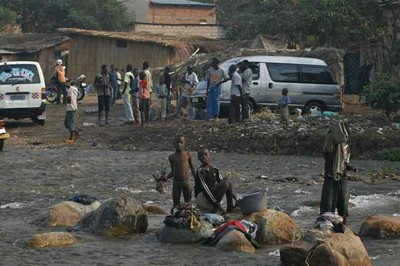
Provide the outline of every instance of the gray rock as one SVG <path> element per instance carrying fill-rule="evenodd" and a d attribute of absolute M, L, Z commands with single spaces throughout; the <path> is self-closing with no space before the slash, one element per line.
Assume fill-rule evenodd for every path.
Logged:
<path fill-rule="evenodd" d="M 223 251 L 233 251 L 240 252 L 255 253 L 255 249 L 251 242 L 244 236 L 244 234 L 236 230 L 232 230 L 226 234 L 219 240 L 217 244 L 217 248 Z"/>
<path fill-rule="evenodd" d="M 198 231 L 193 231 L 189 229 L 183 228 L 177 228 L 165 226 L 161 229 L 159 236 L 160 242 L 167 243 L 192 243 L 199 242 L 209 237 L 213 234 L 213 226 L 209 223 L 203 222 L 201 226 Z"/>
<path fill-rule="evenodd" d="M 100 202 L 96 201 L 89 205 L 85 205 L 71 201 L 66 201 L 59 203 L 52 206 L 34 218 L 31 222 L 31 224 L 42 226 L 48 226 L 53 227 L 60 226 L 71 227 L 76 225 L 84 215 L 96 209 L 100 206 Z"/>
<path fill-rule="evenodd" d="M 350 229 L 346 228 L 345 233 L 330 233 L 315 229 L 309 230 L 303 240 L 281 247 L 280 252 L 280 256 L 281 260 L 284 265 L 304 265 L 317 266 L 321 265 L 328 266 L 344 265 L 359 266 L 368 266 L 372 265 L 367 252 L 360 238 L 354 235 L 354 234 Z"/>
<path fill-rule="evenodd" d="M 73 235 L 69 233 L 65 232 L 49 232 L 51 233 L 47 233 L 39 234 L 35 235 L 28 240 L 27 241 L 27 245 L 31 247 L 37 248 L 54 247 L 64 246 L 73 244 L 77 242 L 77 238 Z"/>
<path fill-rule="evenodd" d="M 145 233 L 148 227 L 147 212 L 142 206 L 141 203 L 130 197 L 122 196 L 122 197 L 110 199 L 102 204 L 99 208 L 92 212 L 85 215 L 77 225 L 77 229 L 81 229 L 97 235 L 108 236 L 123 236 L 138 233 Z"/>

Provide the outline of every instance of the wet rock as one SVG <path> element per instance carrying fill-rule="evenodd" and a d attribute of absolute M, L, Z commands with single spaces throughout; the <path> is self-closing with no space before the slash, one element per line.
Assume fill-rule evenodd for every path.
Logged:
<path fill-rule="evenodd" d="M 354 235 L 347 227 L 345 233 L 330 233 L 315 229 L 309 231 L 303 240 L 284 246 L 280 249 L 280 257 L 284 265 L 316 265 L 332 266 L 336 265 L 367 266 L 372 265 L 367 252 L 360 238 Z"/>
<path fill-rule="evenodd" d="M 161 205 L 155 204 L 144 204 L 143 207 L 149 214 L 166 214 L 166 212 L 159 206 Z"/>
<path fill-rule="evenodd" d="M 223 236 L 223 238 L 219 240 L 217 244 L 217 248 L 223 251 L 235 251 L 240 252 L 255 253 L 255 249 L 254 247 L 248 239 L 240 232 L 236 230 L 232 230 Z"/>
<path fill-rule="evenodd" d="M 213 234 L 213 226 L 207 222 L 203 222 L 198 231 L 193 231 L 189 229 L 183 228 L 177 228 L 165 226 L 161 229 L 159 236 L 160 242 L 167 243 L 193 243 L 202 241 L 209 237 Z"/>
<path fill-rule="evenodd" d="M 82 229 L 96 235 L 109 236 L 122 236 L 146 232 L 148 226 L 147 213 L 140 203 L 131 197 L 123 196 L 122 197 L 114 198 L 103 203 L 99 208 L 92 212 L 85 215 L 78 224 L 77 229 Z"/>
<path fill-rule="evenodd" d="M 65 201 L 60 203 L 59 203 L 52 206 L 45 211 L 41 213 L 31 221 L 31 224 L 42 226 L 48 226 L 52 227 L 61 226 L 75 226 L 85 214 L 90 212 L 96 209 L 100 206 L 100 202 L 96 201 L 89 205 L 85 205 L 71 201 Z"/>
<path fill-rule="evenodd" d="M 56 247 L 70 245 L 75 243 L 79 240 L 73 235 L 69 233 L 65 232 L 49 232 L 51 233 L 47 233 L 39 234 L 35 235 L 28 240 L 27 241 L 27 245 L 35 248 Z"/>
<path fill-rule="evenodd" d="M 362 237 L 385 238 L 400 238 L 400 217 L 394 217 L 388 216 L 378 215 L 376 216 L 372 216 L 362 223 L 358 234 Z"/>
<path fill-rule="evenodd" d="M 294 220 L 292 220 L 285 212 L 277 211 L 272 209 L 268 209 L 263 211 L 255 213 L 245 217 L 246 220 L 256 223 L 258 227 L 256 238 L 257 242 L 260 243 L 270 244 L 287 243 L 293 242 L 302 239 L 302 234 L 301 230 Z"/>

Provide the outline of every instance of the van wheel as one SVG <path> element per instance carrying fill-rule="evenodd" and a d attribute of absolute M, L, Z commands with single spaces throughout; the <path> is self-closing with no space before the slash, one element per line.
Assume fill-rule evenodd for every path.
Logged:
<path fill-rule="evenodd" d="M 38 120 L 37 123 L 39 125 L 44 126 L 45 124 L 45 120 Z"/>
<path fill-rule="evenodd" d="M 324 111 L 324 105 L 322 103 L 318 102 L 312 102 L 308 103 L 305 107 L 305 113 L 310 114 L 311 112 L 311 110 L 315 110 L 321 113 Z"/>
<path fill-rule="evenodd" d="M 4 139 L 0 139 L 0 152 L 4 151 L 3 150 L 4 144 Z"/>

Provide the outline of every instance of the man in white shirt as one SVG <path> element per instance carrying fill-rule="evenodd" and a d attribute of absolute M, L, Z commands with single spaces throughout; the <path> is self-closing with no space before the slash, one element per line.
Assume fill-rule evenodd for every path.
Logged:
<path fill-rule="evenodd" d="M 228 123 L 231 124 L 236 122 L 240 122 L 240 106 L 242 95 L 242 79 L 240 75 L 238 74 L 236 65 L 232 64 L 229 68 L 229 75 L 231 79 L 231 87 L 230 91 L 231 97 L 229 113 L 229 118 Z"/>
<path fill-rule="evenodd" d="M 68 138 L 65 142 L 65 143 L 70 144 L 74 143 L 75 140 L 79 138 L 79 132 L 76 130 L 75 125 L 75 115 L 78 107 L 77 102 L 78 90 L 76 86 L 74 81 L 72 81 L 70 85 L 70 87 L 68 91 L 67 98 L 66 114 L 64 122 L 65 127 L 69 130 L 70 134 L 69 140 Z"/>
<path fill-rule="evenodd" d="M 194 115 L 194 111 L 192 107 L 191 108 L 190 98 L 190 94 L 194 91 L 196 87 L 199 82 L 197 75 L 193 70 L 193 66 L 188 66 L 187 68 L 187 72 L 184 77 L 183 82 L 183 87 L 182 94 L 179 99 L 177 105 L 177 107 L 175 111 L 175 117 L 179 117 L 180 112 L 182 108 L 185 104 L 188 104 L 188 117 L 191 121 L 195 118 Z"/>
<path fill-rule="evenodd" d="M 134 120 L 133 111 L 131 104 L 131 97 L 130 90 L 131 92 L 132 83 L 134 79 L 134 76 L 132 72 L 133 68 L 131 64 L 128 64 L 127 66 L 125 75 L 124 80 L 124 86 L 122 91 L 121 94 L 123 100 L 125 117 L 125 124 L 134 124 Z"/>
<path fill-rule="evenodd" d="M 251 89 L 252 79 L 252 71 L 249 67 L 249 63 L 246 59 L 240 63 L 241 76 L 242 80 L 243 95 L 242 96 L 242 120 L 248 119 L 249 117 L 249 101 Z"/>

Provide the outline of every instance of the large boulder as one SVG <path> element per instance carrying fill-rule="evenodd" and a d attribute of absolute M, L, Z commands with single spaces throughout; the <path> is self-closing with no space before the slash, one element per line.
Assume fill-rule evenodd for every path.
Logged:
<path fill-rule="evenodd" d="M 255 248 L 252 244 L 244 235 L 244 234 L 236 230 L 232 230 L 226 234 L 219 240 L 217 244 L 217 248 L 223 251 L 235 251 L 240 252 L 255 253 Z"/>
<path fill-rule="evenodd" d="M 164 226 L 161 230 L 159 234 L 159 238 L 160 242 L 167 243 L 192 243 L 199 242 L 206 239 L 211 236 L 212 236 L 213 232 L 213 226 L 207 222 L 203 222 L 197 231 L 193 231 L 189 229 L 183 228 L 176 228 L 168 226 Z"/>
<path fill-rule="evenodd" d="M 41 213 L 31 221 L 31 224 L 54 227 L 59 226 L 68 227 L 75 226 L 85 214 L 90 212 L 96 209 L 100 206 L 100 202 L 96 201 L 89 205 L 85 205 L 71 201 L 65 201 L 54 205 L 48 208 L 48 209 Z"/>
<path fill-rule="evenodd" d="M 362 223 L 359 232 L 359 236 L 363 237 L 384 238 L 396 238 L 400 237 L 400 217 L 395 217 L 379 215 L 377 216 L 372 216 Z"/>
<path fill-rule="evenodd" d="M 27 241 L 27 245 L 31 247 L 37 248 L 52 247 L 64 246 L 73 244 L 77 242 L 77 238 L 73 235 L 69 233 L 65 232 L 49 232 L 51 233 L 47 233 L 39 234 L 35 235 L 28 240 Z"/>
<path fill-rule="evenodd" d="M 367 266 L 372 265 L 368 254 L 360 238 L 356 236 L 347 227 L 345 233 L 335 233 L 327 232 L 325 233 L 317 229 L 310 230 L 303 240 L 284 246 L 280 250 L 280 258 L 284 265 L 302 265 L 317 266 L 321 265 L 328 266 Z"/>
<path fill-rule="evenodd" d="M 263 211 L 251 214 L 245 217 L 246 220 L 256 223 L 258 226 L 256 237 L 258 243 L 272 244 L 287 243 L 293 242 L 301 239 L 303 235 L 302 234 L 301 230 L 294 220 L 292 220 L 285 212 L 277 211 L 272 209 L 268 209 Z"/>
<path fill-rule="evenodd" d="M 122 197 L 110 199 L 102 204 L 99 208 L 92 212 L 85 215 L 78 224 L 77 228 L 87 231 L 96 235 L 107 236 L 121 236 L 130 235 L 136 233 L 145 233 L 148 227 L 147 213 L 139 202 L 132 198 L 127 196 L 122 196 Z"/>

